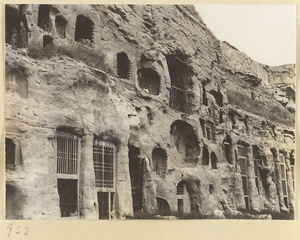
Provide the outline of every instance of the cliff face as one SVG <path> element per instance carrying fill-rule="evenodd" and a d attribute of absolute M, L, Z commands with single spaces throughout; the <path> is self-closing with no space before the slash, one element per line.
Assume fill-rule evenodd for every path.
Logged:
<path fill-rule="evenodd" d="M 6 117 L 6 134 L 7 218 L 18 218 L 31 219 L 68 217 L 97 218 L 124 218 L 144 212 L 152 214 L 186 213 L 214 214 L 219 217 L 239 209 L 282 211 L 293 210 L 294 119 L 295 105 L 294 66 L 269 67 L 255 62 L 225 42 L 218 41 L 205 25 L 192 6 L 109 5 L 6 5 Z M 71 158 L 77 165 L 75 172 L 63 172 L 63 161 L 69 162 Z M 72 145 L 65 149 L 63 144 L 72 138 Z M 65 197 L 63 191 L 70 191 L 72 197 Z"/>

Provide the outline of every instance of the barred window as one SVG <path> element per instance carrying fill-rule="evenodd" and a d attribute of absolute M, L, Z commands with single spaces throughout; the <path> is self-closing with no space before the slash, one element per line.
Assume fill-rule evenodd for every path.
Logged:
<path fill-rule="evenodd" d="M 169 102 L 170 107 L 175 109 L 179 111 L 184 111 L 185 104 L 186 100 L 186 94 L 185 96 L 186 89 L 187 69 L 187 65 L 174 55 L 168 55 L 166 58 L 168 66 L 170 76 L 171 80 L 171 89 L 170 104 Z"/>
<path fill-rule="evenodd" d="M 103 141 L 99 140 L 95 140 L 94 142 L 93 149 L 93 160 L 94 164 L 95 180 L 95 186 L 98 188 L 114 188 L 114 153 L 115 147 L 113 143 Z"/>
<path fill-rule="evenodd" d="M 79 141 L 79 137 L 76 136 L 72 134 L 64 133 L 60 133 L 56 135 L 57 143 L 57 173 L 62 174 L 75 174 L 75 176 L 78 172 L 78 157 Z"/>
<path fill-rule="evenodd" d="M 244 196 L 245 205 L 246 209 L 250 209 L 249 199 L 248 184 L 248 174 L 247 170 L 246 153 L 246 149 L 244 146 L 240 145 L 238 145 L 238 156 L 241 173 L 243 190 Z"/>
<path fill-rule="evenodd" d="M 280 174 L 282 183 L 282 187 L 283 197 L 284 198 L 286 207 L 288 208 L 287 199 L 287 188 L 286 175 L 285 160 L 285 156 L 281 153 L 279 154 L 280 164 Z"/>
<path fill-rule="evenodd" d="M 259 156 L 259 152 L 258 154 L 259 149 L 256 145 L 252 146 L 253 160 L 254 164 L 255 180 L 256 185 L 258 193 L 259 195 L 260 193 L 260 179 L 259 166 L 258 168 L 259 164 L 259 160 L 260 162 Z"/>
<path fill-rule="evenodd" d="M 183 182 L 179 182 L 177 186 L 177 195 L 184 195 L 184 183 Z"/>

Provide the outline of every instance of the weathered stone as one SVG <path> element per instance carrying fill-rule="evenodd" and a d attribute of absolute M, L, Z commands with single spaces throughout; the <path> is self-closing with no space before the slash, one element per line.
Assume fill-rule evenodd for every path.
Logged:
<path fill-rule="evenodd" d="M 53 219 L 63 217 L 91 219 L 104 218 L 146 218 L 171 219 L 206 216 L 223 219 L 224 215 L 239 218 L 242 210 L 281 212 L 294 211 L 294 177 L 295 72 L 294 65 L 271 67 L 255 62 L 226 42 L 220 42 L 207 28 L 192 6 L 176 5 L 6 5 L 7 23 L 13 22 L 20 17 L 27 20 L 19 32 L 14 30 L 14 25 L 7 24 L 5 66 L 6 82 L 5 105 L 6 151 L 7 218 L 18 219 Z M 23 35 L 21 43 L 12 40 L 14 33 Z M 269 219 L 269 215 L 259 216 L 247 214 L 249 218 Z M 50 44 L 45 36 L 52 39 Z"/>

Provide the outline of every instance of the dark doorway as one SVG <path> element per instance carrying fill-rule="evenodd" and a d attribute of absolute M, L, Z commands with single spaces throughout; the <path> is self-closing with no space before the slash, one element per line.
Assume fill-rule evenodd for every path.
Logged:
<path fill-rule="evenodd" d="M 129 166 L 131 182 L 132 194 L 133 208 L 134 212 L 141 211 L 143 206 L 143 200 L 142 202 L 143 196 L 143 170 L 144 164 L 143 159 L 139 159 L 140 152 L 139 148 L 129 145 Z"/>
<path fill-rule="evenodd" d="M 50 16 L 50 5 L 41 5 L 39 6 L 38 21 L 38 26 L 44 30 L 51 33 L 52 23 Z"/>
<path fill-rule="evenodd" d="M 166 215 L 170 214 L 170 207 L 168 203 L 165 199 L 160 198 L 156 198 L 157 202 L 158 214 L 162 215 Z"/>
<path fill-rule="evenodd" d="M 6 149 L 5 154 L 5 163 L 6 169 L 8 169 L 13 170 L 15 166 L 15 152 L 16 146 L 13 141 L 14 140 L 10 139 L 6 138 L 5 141 L 5 145 Z"/>
<path fill-rule="evenodd" d="M 84 16 L 80 15 L 78 17 L 77 15 L 75 34 L 75 41 L 81 41 L 84 39 L 88 40 L 91 42 L 93 42 L 93 33 L 94 23 L 88 18 Z"/>
<path fill-rule="evenodd" d="M 19 26 L 19 20 L 17 12 L 17 11 L 18 10 L 8 6 L 5 6 L 5 42 L 11 45 L 13 45 L 17 46 L 18 36 L 17 38 L 17 33 Z"/>
<path fill-rule="evenodd" d="M 159 95 L 160 89 L 160 78 L 158 74 L 155 70 L 151 69 L 144 68 L 140 69 L 138 71 L 139 86 L 150 94 L 155 95 Z"/>
<path fill-rule="evenodd" d="M 47 35 L 46 35 L 44 36 L 43 37 L 43 47 L 45 47 L 53 43 L 53 38 Z"/>
<path fill-rule="evenodd" d="M 61 217 L 65 217 L 78 216 L 78 201 L 77 184 L 77 180 L 65 179 L 58 179 L 58 194 L 59 192 L 60 203 Z"/>
<path fill-rule="evenodd" d="M 59 15 L 60 16 L 56 16 L 55 21 L 55 23 L 57 34 L 60 38 L 66 38 L 66 34 L 65 31 L 67 23 L 66 19 L 63 16 Z"/>
<path fill-rule="evenodd" d="M 99 219 L 111 219 L 111 213 L 113 209 L 113 197 L 114 193 L 112 192 L 98 192 L 97 195 L 98 203 L 99 215 Z"/>
<path fill-rule="evenodd" d="M 183 213 L 183 199 L 178 199 L 178 211 L 179 213 Z"/>
<path fill-rule="evenodd" d="M 129 79 L 130 71 L 130 62 L 126 53 L 122 52 L 117 54 L 117 73 L 120 78 L 125 79 Z"/>

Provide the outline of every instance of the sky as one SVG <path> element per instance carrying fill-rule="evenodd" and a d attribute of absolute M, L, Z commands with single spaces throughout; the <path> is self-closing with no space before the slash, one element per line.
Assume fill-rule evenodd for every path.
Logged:
<path fill-rule="evenodd" d="M 220 40 L 226 41 L 241 51 L 245 53 L 254 60 L 263 64 L 273 66 L 277 66 L 290 63 L 294 64 L 296 60 L 296 7 L 293 5 L 195 5 L 196 9 L 207 26 L 215 35 Z"/>

